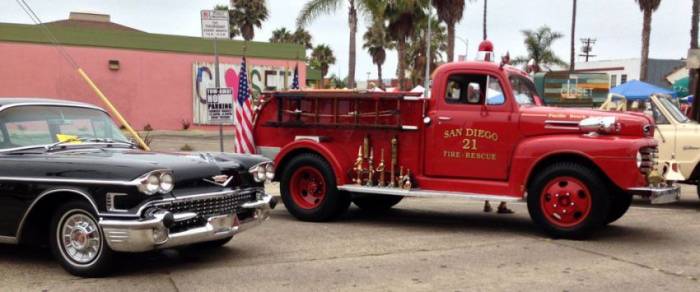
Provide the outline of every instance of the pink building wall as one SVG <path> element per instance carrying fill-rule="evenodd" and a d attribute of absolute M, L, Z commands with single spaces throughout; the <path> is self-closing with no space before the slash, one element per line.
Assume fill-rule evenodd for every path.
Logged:
<path fill-rule="evenodd" d="M 166 130 L 182 130 L 182 120 L 193 121 L 193 62 L 214 62 L 213 56 L 170 52 L 145 51 L 90 47 L 66 47 L 65 48 L 132 125 L 136 129 L 141 129 L 148 123 L 155 129 Z M 66 60 L 62 58 L 54 46 L 39 44 L 0 42 L 0 97 L 40 97 L 64 99 L 85 102 L 105 107 L 101 101 Z M 293 69 L 297 62 L 293 60 L 282 60 L 247 58 L 247 66 L 272 66 Z M 241 64 L 241 57 L 221 56 L 220 63 Z M 299 81 L 304 87 L 306 68 L 304 62 L 299 62 Z M 109 60 L 120 60 L 120 70 L 110 70 L 108 64 Z M 195 128 L 215 129 L 211 126 L 197 126 Z"/>

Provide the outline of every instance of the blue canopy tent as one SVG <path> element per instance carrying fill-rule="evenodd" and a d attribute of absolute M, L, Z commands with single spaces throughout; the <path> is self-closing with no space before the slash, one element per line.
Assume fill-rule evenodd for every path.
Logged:
<path fill-rule="evenodd" d="M 629 100 L 643 100 L 648 99 L 650 95 L 655 94 L 666 94 L 671 96 L 675 98 L 677 95 L 675 91 L 663 88 L 637 80 L 632 80 L 625 83 L 610 89 L 609 93 L 614 93 L 619 94 L 625 96 Z"/>

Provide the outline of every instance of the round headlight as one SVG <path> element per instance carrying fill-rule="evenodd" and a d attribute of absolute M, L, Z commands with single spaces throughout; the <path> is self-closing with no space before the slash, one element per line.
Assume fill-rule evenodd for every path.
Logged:
<path fill-rule="evenodd" d="M 160 176 L 160 180 L 159 191 L 162 193 L 168 193 L 172 191 L 174 187 L 174 182 L 172 175 L 169 173 L 165 173 Z"/>
<path fill-rule="evenodd" d="M 641 168 L 643 160 L 643 156 L 642 156 L 641 152 L 638 151 L 636 155 L 636 163 L 638 168 Z"/>
<path fill-rule="evenodd" d="M 158 177 L 156 175 L 152 174 L 151 173 L 142 183 L 142 190 L 145 194 L 150 195 L 154 194 L 159 191 L 159 186 L 160 182 Z"/>
<path fill-rule="evenodd" d="M 274 178 L 275 172 L 274 165 L 271 163 L 269 163 L 265 165 L 266 179 L 270 181 L 272 181 Z"/>
<path fill-rule="evenodd" d="M 261 182 L 265 181 L 266 177 L 266 171 L 264 165 L 259 165 L 256 170 L 256 175 L 255 173 L 256 179 L 256 181 Z"/>

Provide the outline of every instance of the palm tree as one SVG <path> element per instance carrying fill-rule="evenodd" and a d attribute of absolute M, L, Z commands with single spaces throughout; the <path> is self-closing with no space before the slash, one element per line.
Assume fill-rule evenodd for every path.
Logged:
<path fill-rule="evenodd" d="M 647 80 L 648 70 L 649 47 L 651 28 L 652 14 L 659 8 L 661 0 L 636 0 L 643 14 L 642 44 L 641 61 L 640 76 L 640 80 L 643 81 Z"/>
<path fill-rule="evenodd" d="M 388 25 L 387 29 L 391 38 L 397 43 L 398 63 L 397 73 L 399 82 L 399 89 L 406 90 L 405 75 L 407 65 L 406 60 L 407 56 L 406 51 L 408 38 L 414 30 L 417 20 L 425 16 L 424 8 L 429 4 L 427 0 L 393 0 L 388 2 L 381 1 L 377 1 L 385 4 L 375 7 L 374 15 L 383 15 L 388 21 Z"/>
<path fill-rule="evenodd" d="M 429 58 L 426 58 L 426 44 L 425 39 L 428 21 L 427 15 L 417 21 L 415 30 L 410 39 L 407 50 L 407 54 L 408 66 L 411 70 L 411 82 L 414 84 L 423 84 L 425 76 L 426 60 L 430 60 L 431 73 L 436 69 L 438 64 L 445 61 L 444 54 L 447 50 L 447 37 L 446 29 L 434 16 L 430 22 L 431 26 L 431 54 Z"/>
<path fill-rule="evenodd" d="M 575 68 L 575 38 L 576 20 L 577 0 L 573 0 L 573 5 L 572 20 L 571 29 L 570 50 L 570 65 L 569 70 L 570 72 L 574 72 Z"/>
<path fill-rule="evenodd" d="M 450 62 L 454 61 L 455 28 L 455 24 L 459 22 L 462 18 L 465 5 L 465 0 L 432 0 L 432 5 L 436 7 L 438 18 L 446 23 L 447 27 L 447 61 Z"/>
<path fill-rule="evenodd" d="M 311 58 L 310 65 L 315 68 L 321 71 L 322 76 L 320 84 L 322 89 L 324 87 L 324 83 L 323 78 L 327 75 L 328 71 L 330 65 L 335 64 L 336 60 L 332 50 L 329 46 L 324 44 L 316 45 L 311 54 Z"/>
<path fill-rule="evenodd" d="M 515 58 L 512 62 L 514 64 L 526 64 L 531 61 L 533 62 L 532 67 L 534 67 L 533 71 L 537 72 L 541 71 L 541 68 L 548 68 L 552 65 L 566 66 L 567 64 L 555 54 L 551 47 L 554 41 L 562 38 L 564 35 L 558 32 L 553 32 L 548 26 L 543 26 L 534 31 L 530 30 L 523 30 L 522 32 L 525 38 L 524 41 L 528 55 Z"/>
<path fill-rule="evenodd" d="M 386 29 L 382 19 L 378 19 L 367 30 L 363 37 L 364 41 L 363 49 L 366 49 L 372 58 L 372 62 L 377 66 L 377 72 L 379 83 L 379 88 L 384 89 L 384 86 L 382 74 L 382 67 L 386 59 L 386 49 L 390 49 L 394 46 L 386 34 Z"/>
<path fill-rule="evenodd" d="M 271 36 L 268 42 L 275 43 L 285 43 L 298 44 L 304 46 L 305 49 L 312 49 L 313 47 L 311 43 L 312 37 L 307 31 L 302 28 L 298 28 L 293 33 L 285 28 L 283 27 L 273 31 Z"/>
<path fill-rule="evenodd" d="M 263 21 L 267 20 L 268 16 L 268 12 L 265 0 L 232 0 L 233 9 L 229 12 L 232 20 L 240 30 L 241 34 L 246 41 L 251 41 L 254 37 L 254 27 L 261 28 Z"/>
<path fill-rule="evenodd" d="M 272 32 L 272 36 L 269 40 L 269 42 L 274 43 L 291 43 L 295 42 L 293 40 L 292 33 L 285 28 L 283 27 L 278 29 L 277 29 Z"/>
<path fill-rule="evenodd" d="M 482 24 L 483 30 L 483 40 L 486 40 L 487 38 L 487 6 L 488 0 L 484 0 L 483 17 L 483 26 Z"/>
<path fill-rule="evenodd" d="M 357 16 L 358 11 L 366 11 L 367 2 L 375 2 L 371 0 L 347 0 L 349 5 L 348 16 L 348 21 L 350 30 L 349 41 L 349 55 L 348 78 L 348 88 L 355 88 L 355 77 L 356 47 Z M 321 15 L 333 13 L 341 7 L 341 4 L 346 0 L 310 0 L 304 5 L 297 18 L 297 26 L 302 27 L 308 24 Z"/>
<path fill-rule="evenodd" d="M 306 50 L 311 49 L 313 48 L 312 43 L 312 37 L 308 31 L 301 27 L 298 27 L 292 35 L 292 39 L 294 43 L 302 45 Z"/>

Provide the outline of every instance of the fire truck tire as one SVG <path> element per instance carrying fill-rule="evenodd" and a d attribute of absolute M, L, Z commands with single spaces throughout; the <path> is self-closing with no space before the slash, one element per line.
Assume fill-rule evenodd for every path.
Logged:
<path fill-rule="evenodd" d="M 352 202 L 361 209 L 368 212 L 382 212 L 387 210 L 391 208 L 400 202 L 403 198 L 402 196 L 386 195 L 359 195 L 353 198 Z"/>
<path fill-rule="evenodd" d="M 615 194 L 611 197 L 611 201 L 610 208 L 608 216 L 606 220 L 606 224 L 610 224 L 616 221 L 624 215 L 628 210 L 632 202 L 633 195 L 625 192 L 620 192 Z"/>
<path fill-rule="evenodd" d="M 529 185 L 528 190 L 527 204 L 529 213 L 533 221 L 552 237 L 559 238 L 579 239 L 585 237 L 598 228 L 604 226 L 609 215 L 611 202 L 606 181 L 594 170 L 579 164 L 568 162 L 560 162 L 549 166 L 535 176 Z"/>
<path fill-rule="evenodd" d="M 280 185 L 282 200 L 287 210 L 299 220 L 306 221 L 320 222 L 333 220 L 347 211 L 351 202 L 349 193 L 337 190 L 335 175 L 330 166 L 321 156 L 314 154 L 300 154 L 290 160 L 282 173 Z"/>

